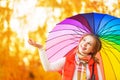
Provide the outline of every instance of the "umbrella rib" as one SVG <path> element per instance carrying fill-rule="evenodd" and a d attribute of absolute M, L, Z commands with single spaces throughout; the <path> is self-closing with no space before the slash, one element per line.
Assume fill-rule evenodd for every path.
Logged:
<path fill-rule="evenodd" d="M 113 46 L 112 47 L 120 52 L 118 49 Z M 110 44 L 111 43 L 106 42 L 109 46 Z M 120 45 L 120 44 L 116 43 L 115 42 L 116 45 Z M 106 39 L 104 38 L 104 40 L 108 40 Z M 120 39 L 118 39 L 116 40 L 120 40 Z M 114 44 L 113 44 L 110 45 L 114 45 Z"/>
<path fill-rule="evenodd" d="M 120 52 L 118 49 L 113 46 L 111 47 L 119 51 L 117 52 Z M 120 61 L 118 59 L 117 57 L 117 59 L 119 62 L 120 64 Z M 109 42 L 108 45 L 110 45 Z M 112 45 L 113 45 L 113 44 L 112 43 Z"/>
<path fill-rule="evenodd" d="M 116 20 L 116 18 L 115 18 L 113 19 L 112 19 L 104 25 L 103 26 L 102 30 L 99 30 L 98 33 L 102 33 L 103 32 L 105 28 L 104 27 L 109 23 L 114 20 Z"/>
<path fill-rule="evenodd" d="M 120 35 L 114 35 L 113 37 L 109 37 L 109 36 L 108 37 L 104 37 L 105 40 L 109 40 L 107 39 L 111 40 L 108 38 L 114 38 L 114 40 L 118 40 L 119 42 L 120 39 L 115 38 L 115 36 L 120 36 Z M 115 44 L 120 45 L 119 43 L 115 43 Z M 112 33 L 110 34 L 108 34 L 110 35 L 114 34 Z M 115 29 L 115 31 L 116 31 L 116 30 Z M 106 36 L 107 36 L 107 35 L 106 34 Z M 101 38 L 102 38 L 102 37 L 101 36 Z"/>
<path fill-rule="evenodd" d="M 57 36 L 55 37 L 46 41 L 49 41 L 59 37 L 62 37 L 62 36 L 71 35 L 73 36 L 73 35 L 82 35 L 80 33 L 77 32 L 80 32 L 80 31 L 77 30 L 72 30 L 74 32 L 78 34 L 64 34 L 64 35 Z M 63 30 L 56 30 L 56 31 L 53 31 L 49 33 L 52 33 L 52 32 L 63 31 Z M 85 32 L 81 31 L 81 33 L 85 33 Z M 68 31 L 69 29 L 67 29 Z M 71 30 L 71 29 L 70 30 Z"/>
<path fill-rule="evenodd" d="M 49 33 L 60 31 L 66 30 L 71 31 L 77 32 L 76 31 L 85 33 L 83 31 L 79 29 L 79 30 L 67 29 L 59 29 L 61 30 L 56 30 Z"/>
<path fill-rule="evenodd" d="M 108 55 L 107 54 L 106 50 L 103 48 L 105 54 L 108 58 L 109 61 L 112 68 L 113 73 L 115 74 L 115 72 L 111 61 Z M 117 80 L 116 74 L 115 76 L 116 80 Z M 104 44 L 105 46 L 107 45 L 105 44 Z M 107 48 L 108 48 L 108 47 L 107 46 Z M 102 59 L 102 61 L 103 61 L 103 60 Z M 105 69 L 104 68 L 104 70 L 105 70 Z"/>
<path fill-rule="evenodd" d="M 55 46 L 56 45 L 57 45 L 63 42 L 68 40 L 74 40 L 74 41 L 75 42 L 69 43 L 71 44 L 73 44 L 79 41 L 77 40 L 75 40 L 73 39 L 81 38 L 79 37 L 73 37 L 73 38 L 62 41 L 57 43 L 46 49 L 47 50 Z M 61 35 L 48 40 L 49 41 L 59 37 L 64 37 L 62 36 L 70 35 L 74 36 L 75 35 L 79 35 L 80 36 L 81 34 L 77 32 L 81 32 L 77 30 L 72 30 L 73 31 L 78 34 L 71 34 Z M 57 53 L 61 50 L 65 48 L 65 47 L 69 45 L 69 44 L 67 45 L 60 49 L 52 55 L 51 56 L 50 58 L 49 56 L 49 60 L 52 56 L 57 55 L 55 54 Z M 64 29 L 63 30 L 59 30 L 53 31 L 50 33 L 58 31 L 63 31 Z M 67 30 L 71 30 L 72 29 L 65 29 Z M 81 31 L 83 35 L 83 33 L 85 32 Z"/>
<path fill-rule="evenodd" d="M 53 47 L 59 44 L 68 40 L 78 41 L 73 39 L 76 38 L 76 39 L 81 37 L 73 37 L 75 38 L 71 38 L 64 40 L 63 40 L 53 45 L 46 49 L 47 50 L 48 50 Z"/>
<path fill-rule="evenodd" d="M 115 34 L 114 36 L 111 36 L 112 34 L 106 35 L 108 37 L 104 37 L 104 39 L 106 39 L 113 38 L 119 40 L 120 40 L 120 39 L 116 38 L 116 36 L 120 36 L 120 35 Z M 102 37 L 101 36 L 101 38 L 102 38 Z M 109 36 L 109 35 L 110 35 L 110 36 Z"/>
<path fill-rule="evenodd" d="M 102 47 L 102 48 L 106 56 L 108 57 L 108 55 L 106 54 L 105 49 Z M 101 59 L 103 63 L 104 62 L 103 59 Z M 105 71 L 105 67 L 103 67 L 103 69 Z M 104 44 L 104 43 L 103 43 Z M 102 58 L 102 57 L 101 57 Z"/>
<path fill-rule="evenodd" d="M 120 65 L 120 62 L 118 58 L 117 58 L 115 54 L 114 55 L 111 49 L 110 50 L 110 51 L 115 57 L 119 63 Z M 115 49 L 116 49 L 116 48 L 115 47 Z"/>
<path fill-rule="evenodd" d="M 77 42 L 75 41 L 63 47 L 56 52 L 47 59 L 49 59 L 56 55 L 56 53 L 57 53 L 68 46 Z"/>
<path fill-rule="evenodd" d="M 105 40 L 109 40 L 107 39 L 112 40 L 110 39 L 111 37 L 113 41 L 113 39 L 119 41 L 120 39 L 119 39 L 115 37 L 120 35 L 113 35 L 115 36 L 110 37 L 112 36 L 109 37 L 109 36 L 105 38 L 104 36 L 104 38 Z M 116 43 L 114 44 L 120 45 L 120 43 Z"/>
<path fill-rule="evenodd" d="M 118 25 L 114 25 L 110 27 L 108 27 L 110 28 L 102 32 L 103 34 L 101 35 L 103 35 L 109 31 L 114 32 L 115 31 L 119 31 L 120 29 L 115 30 L 111 30 L 111 29 L 112 28 L 115 26 L 120 25 L 120 24 L 116 24 Z"/>
<path fill-rule="evenodd" d="M 86 19 L 87 22 L 87 25 L 84 25 L 85 24 L 77 19 L 74 19 L 76 21 L 80 22 L 81 24 L 84 25 L 85 27 L 82 27 L 85 31 L 88 31 L 89 30 L 91 32 L 90 25 L 89 25 L 89 22 L 87 21 L 86 17 L 85 17 L 81 15 L 82 17 Z M 71 18 L 68 18 L 71 19 Z M 87 26 L 88 25 L 88 26 Z M 87 30 L 88 29 L 88 30 Z"/>
<path fill-rule="evenodd" d="M 94 26 L 93 25 L 94 32 L 95 34 L 95 16 L 93 16 L 93 24 Z"/>
<path fill-rule="evenodd" d="M 97 34 L 99 31 L 100 25 L 102 21 L 105 16 L 105 14 L 101 19 L 99 23 L 98 28 L 96 32 Z"/>
<path fill-rule="evenodd" d="M 87 21 L 87 18 L 83 16 L 86 20 L 88 25 L 88 27 L 85 28 L 88 28 L 89 31 L 92 32 L 94 31 L 91 29 L 91 27 L 88 21 Z M 83 23 L 81 23 L 83 25 Z M 88 27 L 89 27 L 89 28 Z M 90 28 L 90 29 L 89 29 Z"/>
<path fill-rule="evenodd" d="M 119 32 L 120 30 L 120 29 L 116 29 L 118 30 L 112 30 L 110 33 L 109 31 L 109 36 L 111 32 L 111 35 L 116 32 Z M 107 32 L 101 35 L 104 36 L 106 33 L 107 35 Z"/>
<path fill-rule="evenodd" d="M 80 25 L 75 25 L 73 23 L 69 23 L 70 24 L 64 23 L 64 25 L 71 25 L 79 29 L 80 30 L 80 28 L 84 30 L 87 32 L 88 30 L 90 31 L 90 29 L 88 27 L 85 27 L 85 25 L 82 23 L 76 20 L 75 21 L 79 22 L 79 23 L 81 23 L 81 26 Z M 89 25 L 89 26 L 91 26 Z M 88 23 L 88 22 L 87 23 Z M 59 24 L 58 24 L 59 25 Z M 60 25 L 61 25 L 61 24 Z M 82 27 L 81 27 L 82 26 Z"/>
<path fill-rule="evenodd" d="M 120 65 L 120 62 L 118 58 L 113 54 L 119 63 Z M 110 48 L 112 48 L 116 49 L 116 48 L 112 46 L 113 47 L 109 47 Z M 106 42 L 107 44 L 111 46 L 110 44 Z M 111 51 L 111 53 L 114 53 L 110 50 L 112 49 L 108 49 Z M 108 46 L 106 46 L 107 48 L 108 48 Z M 119 52 L 120 52 L 120 51 L 119 50 Z"/>
<path fill-rule="evenodd" d="M 77 35 L 81 35 L 79 34 L 66 34 L 58 36 L 57 36 L 46 41 L 48 42 L 54 39 L 65 36 L 70 35 L 72 36 Z"/>

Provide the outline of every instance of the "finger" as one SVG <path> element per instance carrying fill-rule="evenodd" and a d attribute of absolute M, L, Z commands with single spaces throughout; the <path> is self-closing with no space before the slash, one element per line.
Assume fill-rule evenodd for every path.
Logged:
<path fill-rule="evenodd" d="M 31 38 L 30 40 L 29 38 L 28 43 L 33 45 L 34 43 L 34 42 Z"/>

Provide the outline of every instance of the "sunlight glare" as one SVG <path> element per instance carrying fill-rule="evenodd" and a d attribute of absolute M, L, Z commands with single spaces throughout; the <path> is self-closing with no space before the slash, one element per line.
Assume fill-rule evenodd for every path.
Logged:
<path fill-rule="evenodd" d="M 62 2 L 62 0 L 56 0 L 60 5 Z"/>
<path fill-rule="evenodd" d="M 1 0 L 0 2 L 0 6 L 5 7 L 6 7 L 6 2 L 8 1 L 3 0 L 5 1 Z"/>
<path fill-rule="evenodd" d="M 8 24 L 6 20 L 4 22 L 4 30 L 5 32 L 8 28 Z"/>
<path fill-rule="evenodd" d="M 84 13 L 85 11 L 85 5 L 86 5 L 84 1 L 81 2 L 83 3 L 81 3 L 83 7 L 81 8 L 81 12 L 79 13 Z"/>
<path fill-rule="evenodd" d="M 111 9 L 108 9 L 112 11 L 114 9 L 113 4 L 117 4 L 118 2 L 118 0 L 105 0 L 105 5 L 109 7 Z"/>
<path fill-rule="evenodd" d="M 27 57 L 25 57 L 24 56 L 23 61 L 27 67 L 28 65 L 29 67 L 30 62 L 29 64 L 29 61 Z"/>
<path fill-rule="evenodd" d="M 18 16 L 22 16 L 25 15 L 25 14 L 30 12 L 33 7 L 34 9 L 35 3 L 36 5 L 36 0 L 25 0 L 27 1 L 22 1 L 16 2 L 16 4 L 14 6 L 15 9 L 13 10 L 16 10 Z"/>

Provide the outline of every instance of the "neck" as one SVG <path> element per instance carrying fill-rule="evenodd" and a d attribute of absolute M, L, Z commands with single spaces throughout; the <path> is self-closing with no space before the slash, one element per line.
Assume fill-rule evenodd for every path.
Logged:
<path fill-rule="evenodd" d="M 78 51 L 77 53 L 81 55 L 82 56 L 87 56 L 88 54 L 81 53 Z"/>
<path fill-rule="evenodd" d="M 88 56 L 88 54 L 84 54 L 79 52 L 78 50 L 77 53 L 77 54 L 79 58 L 84 58 L 82 57 Z"/>

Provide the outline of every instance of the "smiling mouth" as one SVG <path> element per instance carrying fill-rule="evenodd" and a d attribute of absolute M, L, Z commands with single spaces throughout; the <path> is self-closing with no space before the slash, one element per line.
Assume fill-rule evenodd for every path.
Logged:
<path fill-rule="evenodd" d="M 84 47 L 80 47 L 83 49 L 81 50 L 86 50 L 86 48 Z"/>

